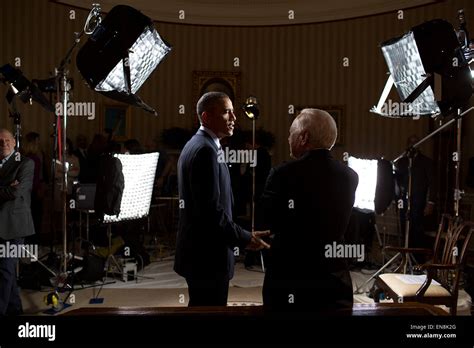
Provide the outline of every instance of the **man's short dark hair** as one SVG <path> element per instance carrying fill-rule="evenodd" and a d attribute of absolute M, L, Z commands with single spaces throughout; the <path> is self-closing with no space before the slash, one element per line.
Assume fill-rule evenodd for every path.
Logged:
<path fill-rule="evenodd" d="M 208 112 L 212 110 L 217 101 L 222 99 L 229 98 L 228 95 L 222 92 L 209 92 L 204 94 L 203 94 L 197 103 L 197 112 L 200 123 L 202 123 L 202 121 L 201 117 L 203 112 L 206 111 Z"/>

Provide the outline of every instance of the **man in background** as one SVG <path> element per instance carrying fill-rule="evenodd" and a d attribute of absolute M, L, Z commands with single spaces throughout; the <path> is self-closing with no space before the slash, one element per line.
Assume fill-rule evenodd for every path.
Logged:
<path fill-rule="evenodd" d="M 35 234 L 34 226 L 30 208 L 31 202 L 31 193 L 33 184 L 34 172 L 34 162 L 28 158 L 15 151 L 15 140 L 10 131 L 0 128 L 0 242 L 4 247 L 23 244 L 23 238 Z M 17 286 L 16 277 L 16 267 L 18 258 L 0 257 L 0 316 L 22 314 L 22 307 L 19 290 Z"/>
<path fill-rule="evenodd" d="M 350 255 L 340 258 L 327 253 L 327 246 L 342 245 L 355 198 L 355 193 L 358 183 L 358 176 L 354 171 L 331 156 L 330 151 L 337 139 L 337 128 L 334 120 L 326 111 L 315 109 L 304 109 L 295 119 L 290 127 L 288 140 L 292 157 L 296 160 L 279 165 L 271 170 L 262 197 L 265 221 L 274 236 L 269 254 L 263 288 L 263 301 L 265 307 L 274 310 L 319 310 L 325 308 L 352 308 L 353 300 L 353 292 L 351 280 L 346 260 Z"/>
<path fill-rule="evenodd" d="M 92 175 L 89 168 L 89 164 L 88 147 L 87 138 L 84 134 L 79 134 L 76 138 L 76 147 L 73 153 L 79 160 L 79 164 L 80 170 L 78 179 L 80 183 L 87 183 L 91 182 L 91 177 Z"/>
<path fill-rule="evenodd" d="M 409 244 L 408 247 L 421 248 L 431 247 L 424 236 L 424 218 L 432 214 L 435 206 L 435 192 L 433 189 L 433 181 L 434 165 L 433 160 L 421 153 L 420 148 L 411 148 L 420 140 L 416 135 L 412 135 L 407 140 L 407 147 L 412 150 L 408 154 L 396 162 L 396 175 L 401 197 L 403 200 L 403 209 L 400 210 L 400 215 L 402 232 L 405 232 L 406 217 L 408 202 L 407 198 L 409 186 L 409 155 L 412 155 L 412 160 L 411 177 L 412 181 L 410 215 Z"/>

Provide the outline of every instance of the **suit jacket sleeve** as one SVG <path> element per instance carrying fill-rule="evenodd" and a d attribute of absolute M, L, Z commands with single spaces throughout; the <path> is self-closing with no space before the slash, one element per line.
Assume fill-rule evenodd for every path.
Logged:
<path fill-rule="evenodd" d="M 251 241 L 251 233 L 245 230 L 232 221 L 232 217 L 227 214 L 225 209 L 219 201 L 220 192 L 219 177 L 219 165 L 214 149 L 210 147 L 203 147 L 196 155 L 192 162 L 190 177 L 193 194 L 194 206 L 197 207 L 197 214 L 205 221 L 212 231 L 218 231 L 219 235 L 215 238 L 224 238 L 227 245 L 232 246 L 238 245 L 243 248 Z"/>
<path fill-rule="evenodd" d="M 290 203 L 285 200 L 283 192 L 282 193 L 281 176 L 273 167 L 268 176 L 263 193 L 259 202 L 260 207 L 263 214 L 263 229 L 273 229 L 281 223 L 277 220 L 285 216 L 284 208 Z"/>
<path fill-rule="evenodd" d="M 18 198 L 22 196 L 30 195 L 32 190 L 34 173 L 34 162 L 31 160 L 25 160 L 20 165 L 16 177 L 12 179 L 12 183 L 15 179 L 20 183 L 16 186 L 4 186 L 0 187 L 0 203 Z"/>

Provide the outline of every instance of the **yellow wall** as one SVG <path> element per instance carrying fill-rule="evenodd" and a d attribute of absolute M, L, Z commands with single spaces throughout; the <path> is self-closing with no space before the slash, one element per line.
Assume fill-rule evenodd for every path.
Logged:
<path fill-rule="evenodd" d="M 288 115 L 288 104 L 301 106 L 342 105 L 346 108 L 343 118 L 344 145 L 335 149 L 336 157 L 345 151 L 360 157 L 394 157 L 404 150 L 406 137 L 414 132 L 421 136 L 427 133 L 429 121 L 425 119 L 419 121 L 388 119 L 369 113 L 369 109 L 377 102 L 385 82 L 387 69 L 378 45 L 385 40 L 403 34 L 415 25 L 437 17 L 444 18 L 457 26 L 456 11 L 463 6 L 467 11 L 468 24 L 474 23 L 471 0 L 454 0 L 404 11 L 404 20 L 399 20 L 396 12 L 351 20 L 318 24 L 276 27 L 213 27 L 158 23 L 156 27 L 162 36 L 173 46 L 173 50 L 138 93 L 144 101 L 157 108 L 160 115 L 156 118 L 138 109 L 132 109 L 131 135 L 144 142 L 147 137 L 158 135 L 163 129 L 174 126 L 192 127 L 194 120 L 192 70 L 240 71 L 242 75 L 242 98 L 252 93 L 260 99 L 262 115 L 258 125 L 275 134 L 277 142 L 273 152 L 275 164 L 288 158 L 287 131 L 292 118 Z M 0 5 L 0 37 L 1 41 L 0 64 L 13 63 L 16 56 L 21 58 L 21 68 L 29 79 L 48 77 L 73 43 L 73 32 L 81 30 L 88 12 L 77 8 L 75 21 L 69 18 L 69 7 L 42 0 L 1 0 Z M 48 136 L 52 133 L 52 117 L 36 106 L 21 105 L 24 133 L 33 130 L 42 134 L 44 147 L 50 149 Z M 69 67 L 75 82 L 73 101 L 95 101 L 99 112 L 109 100 L 93 92 L 84 85 L 74 63 Z M 83 118 L 71 119 L 68 131 L 72 138 L 79 133 L 86 133 L 90 137 L 101 129 L 98 116 L 93 122 Z M 11 127 L 5 100 L 6 87 L 0 85 L 0 126 Z M 465 147 L 473 156 L 474 144 L 472 137 L 473 121 L 469 120 L 464 132 Z M 240 114 L 239 121 L 245 129 L 250 127 L 250 122 Z M 178 115 L 179 104 L 186 105 L 186 115 Z M 233 57 L 240 57 L 240 68 L 233 67 Z M 343 67 L 342 57 L 349 57 L 350 67 Z M 430 143 L 423 148 L 429 155 L 433 151 Z"/>

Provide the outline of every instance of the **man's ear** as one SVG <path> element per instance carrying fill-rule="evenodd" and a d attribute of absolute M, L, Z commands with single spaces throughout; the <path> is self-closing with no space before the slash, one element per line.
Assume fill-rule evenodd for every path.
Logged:
<path fill-rule="evenodd" d="M 306 131 L 302 131 L 300 135 L 301 139 L 301 145 L 303 145 L 303 146 L 308 144 L 309 142 L 309 133 Z"/>
<path fill-rule="evenodd" d="M 205 125 L 209 123 L 209 115 L 205 110 L 201 115 L 201 120 L 203 125 Z"/>

